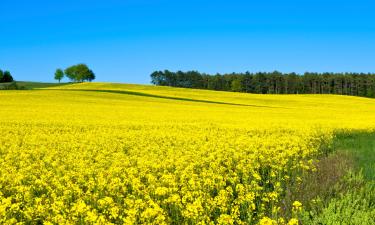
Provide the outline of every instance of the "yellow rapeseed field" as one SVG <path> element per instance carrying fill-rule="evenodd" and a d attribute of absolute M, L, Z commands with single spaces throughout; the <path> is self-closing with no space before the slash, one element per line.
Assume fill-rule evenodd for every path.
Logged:
<path fill-rule="evenodd" d="M 0 91 L 0 224 L 257 224 L 299 224 L 295 218 L 283 218 L 280 214 L 280 204 L 287 183 L 294 182 L 298 185 L 299 177 L 306 170 L 314 171 L 313 162 L 323 149 L 328 147 L 337 130 L 371 130 L 375 128 L 375 99 L 328 95 L 259 95 L 136 85 L 100 83 L 83 83 L 47 89 L 24 91 Z M 293 211 L 302 207 L 296 198 Z"/>

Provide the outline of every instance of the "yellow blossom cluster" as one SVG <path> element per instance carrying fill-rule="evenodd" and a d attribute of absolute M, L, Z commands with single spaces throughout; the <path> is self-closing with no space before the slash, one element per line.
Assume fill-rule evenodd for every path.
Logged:
<path fill-rule="evenodd" d="M 371 129 L 375 126 L 375 101 L 370 99 L 336 96 L 275 96 L 203 91 L 158 87 L 97 83 L 89 84 L 83 83 L 50 90 L 16 91 L 0 92 L 0 224 L 256 224 L 298 224 L 298 220 L 291 219 L 284 223 L 279 211 L 285 185 L 291 182 L 298 183 L 299 175 L 304 171 L 313 169 L 313 162 L 321 150 L 328 147 L 336 130 Z M 297 201 L 293 206 L 296 210 L 301 208 Z"/>

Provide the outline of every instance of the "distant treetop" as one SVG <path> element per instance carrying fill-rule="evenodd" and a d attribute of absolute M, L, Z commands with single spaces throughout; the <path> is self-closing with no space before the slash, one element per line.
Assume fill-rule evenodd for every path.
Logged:
<path fill-rule="evenodd" d="M 65 74 L 64 73 L 62 69 L 57 69 L 55 73 L 55 75 L 54 79 L 57 80 L 58 80 L 59 84 L 62 78 L 63 79 Z"/>
<path fill-rule="evenodd" d="M 63 71 L 62 69 L 58 69 L 56 70 L 54 78 L 60 82 L 61 80 L 65 76 L 71 80 L 73 82 L 80 82 L 87 81 L 91 82 L 92 81 L 96 78 L 94 72 L 85 64 L 76 64 L 78 65 L 74 65 L 67 68 Z"/>
<path fill-rule="evenodd" d="M 14 80 L 10 72 L 8 71 L 2 71 L 0 68 L 0 83 L 4 83 L 13 82 Z"/>

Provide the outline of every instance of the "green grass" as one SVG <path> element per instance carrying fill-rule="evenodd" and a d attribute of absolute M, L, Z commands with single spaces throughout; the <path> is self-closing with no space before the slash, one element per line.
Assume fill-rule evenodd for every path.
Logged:
<path fill-rule="evenodd" d="M 358 132 L 356 133 L 342 133 L 338 134 L 335 140 L 334 139 L 333 147 L 335 151 L 343 151 L 349 153 L 353 158 L 356 169 L 362 170 L 364 175 L 365 179 L 375 181 L 375 133 Z"/>
<path fill-rule="evenodd" d="M 364 182 L 364 177 L 360 174 L 349 173 L 345 178 L 345 182 L 347 191 L 344 193 L 338 193 L 337 197 L 330 199 L 330 201 L 326 203 L 317 200 L 314 207 L 310 210 L 301 212 L 300 217 L 302 224 L 313 225 L 319 224 L 330 225 L 364 225 L 375 224 L 375 187 L 373 182 Z"/>
<path fill-rule="evenodd" d="M 12 84 L 10 83 L 0 83 L 0 88 L 1 88 L 7 85 Z"/>
<path fill-rule="evenodd" d="M 333 154 L 328 157 L 343 156 L 348 156 L 350 159 L 351 170 L 338 182 L 330 188 L 325 188 L 328 194 L 328 189 L 333 189 L 332 195 L 325 199 L 318 196 L 315 201 L 307 205 L 308 207 L 301 213 L 299 217 L 302 224 L 312 225 L 319 224 L 334 225 L 338 224 L 347 225 L 356 224 L 360 225 L 375 224 L 375 137 L 375 133 L 361 132 L 339 133 L 334 140 L 333 145 Z M 335 165 L 334 161 L 329 162 L 328 167 L 323 167 L 323 169 L 341 172 Z M 338 157 L 339 163 L 345 164 L 344 157 Z M 327 178 L 323 179 L 323 182 L 318 185 L 323 186 L 330 176 L 326 176 Z"/>
<path fill-rule="evenodd" d="M 22 81 L 18 81 L 16 82 L 18 86 L 22 86 L 26 88 L 27 89 L 32 89 L 47 88 L 60 86 L 69 84 L 71 83 L 53 83 L 35 82 Z"/>

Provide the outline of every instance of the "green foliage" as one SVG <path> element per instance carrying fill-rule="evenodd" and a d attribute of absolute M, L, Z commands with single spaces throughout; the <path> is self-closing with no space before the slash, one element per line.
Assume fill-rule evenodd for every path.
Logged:
<path fill-rule="evenodd" d="M 0 84 L 0 90 L 30 90 L 35 89 L 48 88 L 60 86 L 70 84 L 68 83 L 49 83 L 35 82 L 17 81 L 18 82 L 4 83 Z"/>
<path fill-rule="evenodd" d="M 361 132 L 356 132 L 344 133 L 344 132 L 336 135 L 336 137 L 333 143 L 333 148 L 337 150 L 346 152 L 351 155 L 356 165 L 356 168 L 363 170 L 364 177 L 368 180 L 375 180 L 375 133 Z"/>
<path fill-rule="evenodd" d="M 57 69 L 55 73 L 55 75 L 54 79 L 57 80 L 58 80 L 59 84 L 62 78 L 63 80 L 64 74 L 64 73 L 62 69 Z"/>
<path fill-rule="evenodd" d="M 331 200 L 326 205 L 318 199 L 315 200 L 316 207 L 311 209 L 310 211 L 305 211 L 301 213 L 301 218 L 302 224 L 307 224 L 344 225 L 348 225 L 352 224 L 361 225 L 375 224 L 375 186 L 373 182 L 371 182 L 359 187 L 348 185 L 348 191 Z M 354 175 L 352 173 L 348 181 L 349 184 L 353 182 L 357 183 L 364 180 L 361 175 Z"/>
<path fill-rule="evenodd" d="M 16 85 L 18 84 L 15 82 L 10 82 L 12 83 L 2 85 L 1 87 L 0 85 L 0 90 L 24 90 L 27 89 L 23 86 Z"/>
<path fill-rule="evenodd" d="M 0 83 L 9 83 L 14 81 L 14 80 L 10 72 L 8 71 L 4 71 L 0 70 Z"/>
<path fill-rule="evenodd" d="M 151 74 L 151 82 L 156 85 L 178 87 L 207 89 L 214 90 L 244 92 L 267 94 L 337 94 L 370 97 L 375 97 L 375 74 L 353 73 L 306 73 L 299 75 L 295 73 L 281 73 L 277 71 L 272 72 L 244 73 L 238 73 L 210 75 L 193 71 L 182 72 L 182 71 L 173 72 L 167 70 L 163 71 L 156 71 Z"/>
<path fill-rule="evenodd" d="M 346 157 L 340 157 L 346 155 L 352 162 L 349 171 L 344 177 L 334 184 L 331 184 L 331 188 L 324 187 L 328 180 L 332 180 L 332 175 L 326 176 L 322 175 L 322 167 L 318 165 L 318 171 L 317 178 L 324 178 L 317 182 L 317 186 L 323 186 L 324 192 L 318 194 L 307 203 L 306 202 L 304 210 L 300 215 L 301 224 L 325 224 L 329 225 L 342 224 L 358 224 L 360 225 L 375 224 L 375 157 L 374 153 L 375 139 L 375 133 L 361 132 L 342 132 L 337 134 L 333 142 L 332 147 L 334 151 L 328 158 L 337 158 L 337 160 L 329 160 L 328 163 L 332 171 L 331 174 L 345 172 L 347 169 L 339 169 L 334 162 L 342 162 L 342 164 L 348 164 L 344 162 Z M 329 171 L 327 166 L 323 166 L 323 170 Z M 306 187 L 310 188 L 315 185 L 311 183 Z M 326 161 L 325 157 L 320 163 Z"/>
<path fill-rule="evenodd" d="M 231 91 L 237 92 L 241 92 L 242 90 L 242 80 L 240 79 L 236 79 L 232 81 L 231 86 Z"/>
<path fill-rule="evenodd" d="M 301 174 L 301 182 L 297 184 L 293 183 L 286 187 L 285 195 L 282 202 L 282 207 L 285 217 L 291 217 L 291 211 L 293 202 L 297 200 L 303 204 L 305 210 L 309 210 L 315 207 L 315 204 L 311 204 L 311 200 L 318 198 L 320 203 L 326 203 L 331 199 L 337 197 L 338 194 L 346 191 L 348 185 L 344 178 L 352 168 L 353 166 L 352 160 L 349 155 L 341 152 L 337 152 L 328 155 L 322 154 L 322 158 L 315 162 L 316 171 L 308 171 Z M 363 183 L 362 180 L 359 185 Z"/>
<path fill-rule="evenodd" d="M 95 75 L 92 70 L 90 70 L 88 66 L 85 64 L 79 64 L 72 66 L 65 69 L 65 74 L 71 81 L 76 82 L 90 81 L 90 82 L 95 79 Z"/>
<path fill-rule="evenodd" d="M 66 85 L 71 83 L 51 83 L 35 82 L 21 81 L 17 81 L 17 85 L 25 87 L 25 89 L 29 89 L 27 90 L 34 89 L 47 88 L 61 86 Z"/>

